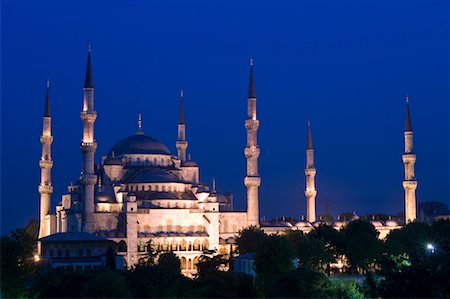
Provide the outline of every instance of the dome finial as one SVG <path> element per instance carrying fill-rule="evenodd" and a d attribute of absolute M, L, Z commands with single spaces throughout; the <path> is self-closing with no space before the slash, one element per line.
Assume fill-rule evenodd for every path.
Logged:
<path fill-rule="evenodd" d="M 98 177 L 98 189 L 101 193 L 102 189 L 102 177 L 100 174 Z"/>
<path fill-rule="evenodd" d="M 214 176 L 212 179 L 212 192 L 210 193 L 216 193 L 216 181 Z"/>
<path fill-rule="evenodd" d="M 144 133 L 142 129 L 142 115 L 140 112 L 138 115 L 138 128 L 136 132 L 136 135 L 143 135 Z"/>
<path fill-rule="evenodd" d="M 191 153 L 188 153 L 188 160 L 191 161 Z"/>

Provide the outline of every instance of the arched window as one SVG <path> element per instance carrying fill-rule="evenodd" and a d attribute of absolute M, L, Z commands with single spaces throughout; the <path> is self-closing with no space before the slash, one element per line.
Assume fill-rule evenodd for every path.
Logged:
<path fill-rule="evenodd" d="M 187 243 L 183 238 L 180 242 L 180 251 L 186 251 L 187 247 Z"/>
<path fill-rule="evenodd" d="M 186 259 L 185 257 L 181 257 L 181 261 L 180 259 L 181 264 L 180 267 L 181 265 L 181 270 L 186 270 L 187 262 L 186 264 Z"/>
<path fill-rule="evenodd" d="M 193 250 L 195 251 L 199 251 L 200 249 L 200 242 L 197 238 L 194 242 L 193 246 Z"/>
<path fill-rule="evenodd" d="M 177 241 L 173 240 L 175 241 L 172 241 L 171 246 L 171 251 L 177 251 Z"/>
<path fill-rule="evenodd" d="M 172 227 L 173 221 L 171 219 L 167 219 L 166 222 L 167 227 L 167 231 L 170 232 L 172 231 Z"/>
<path fill-rule="evenodd" d="M 188 261 L 188 270 L 192 270 L 193 268 L 192 264 L 192 260 L 190 258 Z"/>
<path fill-rule="evenodd" d="M 125 241 L 121 240 L 118 244 L 118 252 L 127 252 L 127 246 Z"/>
<path fill-rule="evenodd" d="M 169 241 L 167 240 L 165 240 L 163 244 L 163 246 L 162 250 L 164 251 L 168 251 L 169 249 Z"/>
<path fill-rule="evenodd" d="M 209 249 L 209 243 L 207 239 L 204 239 L 202 243 L 202 250 L 206 250 Z"/>
<path fill-rule="evenodd" d="M 199 258 L 200 257 L 196 256 L 193 261 L 193 263 L 196 270 L 197 268 L 197 266 L 199 262 Z"/>
<path fill-rule="evenodd" d="M 192 244 L 190 241 L 188 244 L 188 251 L 192 251 Z"/>

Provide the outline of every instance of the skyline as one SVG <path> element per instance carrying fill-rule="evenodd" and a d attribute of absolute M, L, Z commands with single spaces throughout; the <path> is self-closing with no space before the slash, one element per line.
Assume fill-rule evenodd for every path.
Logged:
<path fill-rule="evenodd" d="M 323 213 L 328 200 L 333 215 L 348 211 L 363 214 L 370 212 L 396 213 L 403 210 L 402 165 L 405 95 L 409 95 L 417 158 L 418 201 L 437 200 L 448 203 L 448 103 L 445 42 L 439 38 L 445 33 L 439 9 L 425 6 L 434 17 L 414 23 L 378 31 L 370 26 L 375 20 L 368 18 L 363 29 L 372 29 L 364 45 L 360 32 L 342 20 L 335 32 L 327 26 L 315 28 L 325 34 L 316 40 L 314 35 L 288 25 L 290 21 L 279 19 L 278 29 L 266 36 L 254 26 L 250 32 L 227 31 L 221 26 L 232 24 L 226 17 L 216 21 L 206 13 L 214 7 L 195 9 L 181 3 L 171 11 L 183 16 L 178 23 L 164 23 L 167 27 L 151 27 L 164 19 L 124 18 L 134 22 L 135 38 L 146 29 L 158 35 L 157 39 L 144 39 L 144 43 L 119 43 L 105 33 L 117 33 L 121 23 L 113 21 L 114 16 L 103 16 L 103 21 L 90 19 L 88 25 L 68 19 L 61 28 L 51 27 L 52 32 L 42 30 L 65 14 L 54 16 L 43 6 L 29 4 L 27 12 L 8 2 L 5 9 L 9 12 L 3 26 L 2 115 L 2 233 L 25 223 L 29 217 L 37 218 L 40 145 L 39 141 L 45 97 L 45 82 L 48 77 L 52 81 L 50 94 L 54 136 L 53 151 L 54 166 L 52 176 L 55 190 L 51 205 L 58 202 L 67 185 L 76 179 L 81 169 L 79 142 L 81 135 L 80 113 L 88 41 L 93 45 L 92 58 L 98 117 L 96 124 L 97 161 L 119 140 L 133 134 L 137 127 L 137 115 L 142 112 L 144 133 L 165 143 L 174 155 L 179 103 L 179 90 L 183 88 L 188 150 L 201 167 L 201 181 L 209 186 L 214 175 L 218 192 L 232 191 L 237 209 L 245 209 L 245 156 L 245 119 L 249 56 L 255 59 L 255 82 L 258 104 L 260 159 L 260 216 L 305 216 L 304 177 L 307 122 L 310 118 L 315 151 L 318 214 Z M 407 12 L 422 16 L 424 8 L 411 5 L 392 11 L 374 11 L 390 16 L 389 22 L 405 21 Z M 71 6 L 73 15 L 86 17 L 106 9 L 96 2 L 86 11 L 87 4 Z M 195 18 L 181 14 L 182 10 L 199 15 L 216 25 L 211 28 L 200 28 Z M 307 16 L 305 11 L 319 8 L 302 3 L 289 14 Z M 163 34 L 183 39 L 186 50 L 174 51 L 173 46 L 179 44 Z M 264 26 L 260 15 L 270 15 L 269 8 L 260 5 L 258 26 Z M 379 33 L 389 41 L 371 50 Z M 149 10 L 128 6 L 128 10 L 141 17 Z M 270 42 L 291 43 L 291 49 L 269 46 Z M 409 53 L 403 54 L 398 44 L 417 46 Z M 202 48 L 197 44 L 209 29 L 217 34 L 201 42 Z M 308 39 L 290 40 L 289 33 L 299 33 Z M 166 11 L 167 7 L 154 4 L 141 7 Z M 313 17 L 296 22 L 318 25 Z M 356 47 L 355 51 L 341 52 L 348 43 Z M 5 210 L 20 208 L 20 214 L 5 214 Z M 334 61 L 336 50 L 346 64 Z M 414 26 L 434 35 L 413 32 Z M 407 33 L 408 38 L 394 40 L 399 33 Z M 124 34 L 121 40 L 133 42 L 133 37 Z M 107 7 L 117 15 L 120 9 L 112 5 Z M 33 36 L 33 30 L 47 32 L 42 36 Z M 298 50 L 307 55 L 283 55 Z M 57 35 L 72 25 L 70 34 Z M 70 7 L 70 3 L 56 5 L 58 9 Z M 327 72 L 319 72 L 317 65 L 325 67 Z M 19 111 L 20 117 L 4 111 Z M 238 14 L 241 25 L 247 20 Z M 103 28 L 101 24 L 109 24 L 115 28 Z M 21 23 L 28 12 L 32 17 Z M 342 44 L 337 41 L 339 36 L 346 40 Z M 60 37 L 61 44 L 53 40 L 55 36 Z M 358 56 L 358 49 L 367 54 Z M 26 27 L 35 21 L 33 29 Z M 149 27 L 139 27 L 140 21 Z M 426 38 L 428 43 L 417 43 Z"/>

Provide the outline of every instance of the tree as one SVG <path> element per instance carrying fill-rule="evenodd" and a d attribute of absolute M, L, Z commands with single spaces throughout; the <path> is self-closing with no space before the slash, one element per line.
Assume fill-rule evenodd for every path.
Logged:
<path fill-rule="evenodd" d="M 304 235 L 302 231 L 286 231 L 286 238 L 290 245 L 294 251 L 297 258 L 300 266 L 316 270 L 322 270 L 324 266 L 330 263 L 333 257 L 326 251 L 325 242 L 318 238 L 313 238 L 310 234 Z"/>
<path fill-rule="evenodd" d="M 100 271 L 96 271 L 92 279 L 83 285 L 80 293 L 81 297 L 86 298 L 130 298 L 131 296 L 128 286 L 123 273 L 119 272 L 115 272 L 107 269 Z"/>
<path fill-rule="evenodd" d="M 251 226 L 240 230 L 238 236 L 236 240 L 237 248 L 239 254 L 249 253 L 256 252 L 259 242 L 267 236 L 263 230 L 255 226 Z"/>
<path fill-rule="evenodd" d="M 276 287 L 277 276 L 278 277 L 292 270 L 293 266 L 293 262 L 295 254 L 285 236 L 275 235 L 266 236 L 258 242 L 258 246 L 257 248 L 254 262 L 256 275 L 256 287 L 260 295 L 266 294 L 268 290 Z"/>
<path fill-rule="evenodd" d="M 112 247 L 108 247 L 108 248 L 105 255 L 105 267 L 111 270 L 116 270 L 115 254 L 114 251 Z"/>
<path fill-rule="evenodd" d="M 8 234 L 1 237 L 1 265 L 0 269 L 1 281 L 1 292 L 4 297 L 16 298 L 25 296 L 26 291 L 24 284 L 26 281 L 31 279 L 38 269 L 38 265 L 34 260 L 34 256 L 36 253 L 36 238 L 28 233 L 27 228 L 32 233 L 34 233 L 31 225 L 26 228 L 20 228 L 13 231 Z"/>
<path fill-rule="evenodd" d="M 352 271 L 356 272 L 360 267 L 363 271 L 367 271 L 371 265 L 375 263 L 381 256 L 382 252 L 382 244 L 378 237 L 379 233 L 371 223 L 358 219 L 359 220 L 354 220 L 348 223 L 341 231 L 344 243 L 343 249 L 349 263 Z"/>

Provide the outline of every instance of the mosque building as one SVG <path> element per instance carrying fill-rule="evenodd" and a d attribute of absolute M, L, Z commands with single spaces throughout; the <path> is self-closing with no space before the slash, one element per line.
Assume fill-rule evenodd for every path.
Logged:
<path fill-rule="evenodd" d="M 39 164 L 41 169 L 41 182 L 38 188 L 40 196 L 40 223 L 39 238 L 66 233 L 86 233 L 107 239 L 118 244 L 118 254 L 123 256 L 125 265 L 130 266 L 140 262 L 147 254 L 149 241 L 154 250 L 161 251 L 173 251 L 181 260 L 182 272 L 187 275 L 197 272 L 195 265 L 204 251 L 229 254 L 239 230 L 249 226 L 259 226 L 268 233 L 278 233 L 291 229 L 307 232 L 324 221 L 316 219 L 315 203 L 317 192 L 315 181 L 314 151 L 310 125 L 308 121 L 306 153 L 306 219 L 296 223 L 260 221 L 258 189 L 261 183 L 258 168 L 259 147 L 257 141 L 259 122 L 257 116 L 255 87 L 253 73 L 253 61 L 250 62 L 250 75 L 248 91 L 248 116 L 244 123 L 247 133 L 247 145 L 244 151 L 247 162 L 247 173 L 243 181 L 247 191 L 247 211 L 233 211 L 233 195 L 217 193 L 214 180 L 211 187 L 201 182 L 199 165 L 187 154 L 188 143 L 184 113 L 183 90 L 180 95 L 180 112 L 178 125 L 177 154 L 172 154 L 166 145 L 144 133 L 141 116 L 139 115 L 136 133 L 117 142 L 96 164 L 94 157 L 97 147 L 94 127 L 97 116 L 94 106 L 94 84 L 92 72 L 91 53 L 89 48 L 84 86 L 83 106 L 80 116 L 83 125 L 82 140 L 80 146 L 82 156 L 81 175 L 76 183 L 70 185 L 53 213 L 51 206 L 52 187 L 51 174 L 53 163 L 51 155 L 52 142 L 49 85 L 48 81 L 43 121 L 43 131 L 41 136 L 42 154 Z M 417 184 L 414 173 L 413 135 L 409 110 L 409 104 L 407 99 L 406 108 L 405 151 L 403 158 L 405 169 L 405 222 L 416 219 L 416 206 L 415 191 Z M 392 230 L 400 227 L 396 221 L 371 221 L 383 239 Z M 331 223 L 337 230 L 346 223 L 339 221 Z M 43 256 L 49 253 L 40 252 Z"/>

